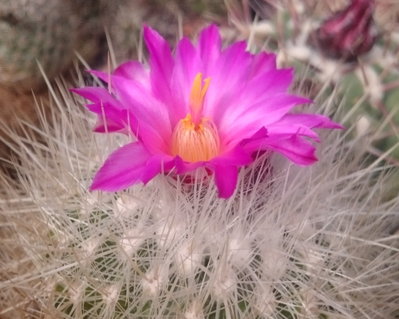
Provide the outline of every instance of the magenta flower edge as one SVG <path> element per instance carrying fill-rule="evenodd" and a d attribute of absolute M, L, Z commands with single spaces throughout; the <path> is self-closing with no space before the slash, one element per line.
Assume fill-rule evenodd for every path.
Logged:
<path fill-rule="evenodd" d="M 228 198 L 235 192 L 239 168 L 252 163 L 256 152 L 263 151 L 277 152 L 299 165 L 310 165 L 316 161 L 314 142 L 320 142 L 315 128 L 335 129 L 342 127 L 325 116 L 314 114 L 294 114 L 289 112 L 297 105 L 312 102 L 308 99 L 287 93 L 293 79 L 293 69 L 277 69 L 275 55 L 267 53 L 252 54 L 246 52 L 246 42 L 237 42 L 222 50 L 220 33 L 214 24 L 200 32 L 198 43 L 194 45 L 186 37 L 180 40 L 173 55 L 167 42 L 155 31 L 149 27 L 144 27 L 144 39 L 149 52 L 149 66 L 131 60 L 121 65 L 110 74 L 99 71 L 90 71 L 96 76 L 108 83 L 109 89 L 98 87 L 77 88 L 72 90 L 91 102 L 87 108 L 99 116 L 94 131 L 106 133 L 117 132 L 130 135 L 132 142 L 114 151 L 97 173 L 91 186 L 90 190 L 118 191 L 140 182 L 146 183 L 160 173 L 186 174 L 204 166 L 213 175 L 221 198 Z"/>

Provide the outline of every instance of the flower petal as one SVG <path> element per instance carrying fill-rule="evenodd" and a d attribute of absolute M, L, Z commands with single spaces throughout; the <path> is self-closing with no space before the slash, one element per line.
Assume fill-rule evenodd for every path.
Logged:
<path fill-rule="evenodd" d="M 169 139 L 172 133 L 172 130 L 170 118 L 170 113 L 168 107 L 169 105 L 163 103 L 157 99 L 144 87 L 139 82 L 132 80 L 116 76 L 112 76 L 112 81 L 115 92 L 123 105 L 131 112 L 135 115 L 140 124 L 143 122 L 154 129 L 165 139 L 165 145 L 167 139 Z"/>
<path fill-rule="evenodd" d="M 163 105 L 150 94 L 139 82 L 118 76 L 112 76 L 112 82 L 114 83 L 115 91 L 120 97 L 119 101 L 115 98 L 104 88 L 90 87 L 78 89 L 73 89 L 74 92 L 96 103 L 86 105 L 88 109 L 98 115 L 98 119 L 95 129 L 96 132 L 131 132 L 146 144 L 148 149 L 154 154 L 162 152 L 167 152 L 168 144 L 166 140 L 171 133 L 169 117 L 168 112 Z M 95 74 L 104 75 L 96 71 Z"/>
<path fill-rule="evenodd" d="M 223 154 L 211 160 L 210 162 L 212 166 L 216 166 L 225 164 L 228 165 L 242 166 L 250 164 L 253 160 L 250 154 L 240 145 L 239 145 L 234 148 Z"/>
<path fill-rule="evenodd" d="M 272 53 L 261 52 L 253 57 L 252 63 L 251 66 L 251 77 L 255 77 L 259 75 L 261 73 L 269 70 L 273 70 L 277 68 L 276 61 L 276 55 Z"/>
<path fill-rule="evenodd" d="M 207 93 L 203 110 L 204 116 L 212 118 L 218 118 L 224 113 L 226 108 L 236 99 L 239 93 L 245 85 L 248 79 L 249 71 L 249 66 L 251 63 L 252 56 L 246 50 L 246 43 L 242 41 L 241 42 L 237 42 L 224 50 L 217 60 L 217 66 L 209 70 L 208 75 L 211 79 L 211 82 Z"/>
<path fill-rule="evenodd" d="M 263 127 L 267 127 L 271 124 L 277 122 L 292 109 L 296 105 L 311 102 L 307 99 L 287 94 L 279 94 L 277 95 L 272 95 L 267 99 L 247 108 L 242 107 L 241 110 L 226 112 L 218 124 L 217 122 L 220 134 L 227 145 L 235 145 L 244 139 L 250 137 Z"/>
<path fill-rule="evenodd" d="M 269 136 L 285 134 L 293 134 L 310 137 L 319 143 L 318 135 L 311 129 L 317 128 L 321 128 L 336 129 L 343 128 L 342 126 L 332 121 L 327 117 L 322 115 L 312 114 L 287 114 L 278 121 L 272 124 L 268 125 L 267 129 L 268 129 Z"/>
<path fill-rule="evenodd" d="M 74 88 L 69 90 L 77 94 L 94 103 L 110 103 L 114 104 L 117 108 L 123 108 L 122 104 L 113 97 L 107 89 L 99 87 L 86 87 L 82 88 Z"/>
<path fill-rule="evenodd" d="M 94 128 L 93 131 L 99 133 L 107 133 L 116 132 L 126 134 L 130 133 L 129 132 L 125 125 L 121 125 L 120 123 L 113 121 L 108 118 L 104 118 L 100 116 L 99 116 L 96 123 Z"/>
<path fill-rule="evenodd" d="M 264 72 L 263 71 L 257 76 L 249 80 L 245 90 L 240 96 L 244 101 L 247 105 L 251 105 L 261 100 L 265 99 L 272 94 L 277 94 L 282 93 L 287 91 L 293 81 L 294 73 L 294 69 L 275 69 Z"/>
<path fill-rule="evenodd" d="M 105 82 L 109 84 L 109 89 L 112 90 L 112 78 L 115 76 L 133 80 L 139 83 L 148 89 L 152 88 L 151 87 L 149 73 L 144 68 L 142 64 L 136 61 L 128 61 L 115 69 L 111 74 L 103 71 L 93 70 L 88 70 L 87 72 L 95 76 Z"/>
<path fill-rule="evenodd" d="M 224 198 L 229 198 L 233 194 L 237 184 L 238 174 L 238 169 L 236 166 L 218 165 L 214 168 L 215 179 L 215 183 L 219 191 L 219 197 Z"/>
<path fill-rule="evenodd" d="M 170 78 L 173 71 L 174 62 L 169 45 L 161 35 L 151 28 L 145 25 L 144 30 L 144 39 L 150 56 L 149 58 L 151 83 L 154 95 L 166 102 L 170 101 L 171 96 L 170 87 Z"/>
<path fill-rule="evenodd" d="M 201 65 L 202 63 L 197 50 L 187 38 L 183 38 L 178 44 L 175 55 L 176 61 L 171 79 L 171 83 L 172 93 L 174 98 L 173 109 L 170 109 L 170 113 L 173 117 L 172 119 L 172 125 L 175 125 L 178 121 L 186 116 L 189 111 L 189 98 L 194 78 L 201 70 Z"/>
<path fill-rule="evenodd" d="M 129 122 L 132 126 L 137 125 L 137 121 L 132 116 L 129 120 L 129 115 L 127 111 L 123 109 L 123 105 L 117 100 L 104 88 L 92 87 L 88 87 L 86 88 L 72 89 L 72 91 L 95 103 L 85 105 L 92 112 L 98 115 L 97 123 L 95 126 L 94 131 L 103 133 L 112 132 L 122 132 L 127 133 L 129 130 Z"/>
<path fill-rule="evenodd" d="M 115 108 L 111 105 L 107 103 L 103 105 L 101 104 L 92 104 L 87 106 L 90 110 L 98 115 L 97 120 L 94 130 L 96 132 L 104 133 L 113 132 L 122 132 L 127 133 L 132 130 L 128 128 L 137 127 L 137 122 L 132 115 L 131 118 L 126 110 L 120 110 Z M 129 123 L 131 124 L 129 127 Z"/>
<path fill-rule="evenodd" d="M 113 75 L 118 76 L 125 77 L 129 79 L 135 80 L 143 84 L 143 85 L 147 84 L 148 87 L 149 85 L 149 74 L 148 72 L 139 61 L 129 61 L 122 64 L 116 68 L 112 74 Z"/>
<path fill-rule="evenodd" d="M 199 53 L 203 63 L 204 76 L 207 77 L 210 69 L 214 68 L 214 65 L 219 57 L 221 49 L 221 39 L 218 28 L 216 25 L 213 24 L 203 30 L 200 34 L 198 44 Z"/>
<path fill-rule="evenodd" d="M 296 123 L 300 123 L 301 125 L 306 126 L 312 129 L 316 128 L 335 129 L 343 129 L 343 126 L 333 121 L 326 116 L 318 114 L 312 114 L 303 113 L 299 114 L 287 114 L 282 118 L 280 119 L 278 123 L 283 125 L 290 126 Z"/>
<path fill-rule="evenodd" d="M 249 151 L 269 150 L 274 151 L 280 153 L 295 163 L 299 165 L 309 165 L 317 161 L 317 157 L 315 155 L 315 147 L 301 137 L 297 135 L 282 135 L 276 136 L 255 139 L 245 144 L 245 148 Z"/>
<path fill-rule="evenodd" d="M 210 161 L 211 168 L 214 170 L 216 187 L 217 185 L 219 192 L 219 197 L 224 198 L 228 198 L 233 194 L 237 184 L 238 172 L 238 167 L 250 164 L 253 160 L 252 156 L 245 149 L 240 146 L 238 146 L 230 151 Z"/>
<path fill-rule="evenodd" d="M 160 172 L 161 168 L 161 162 L 159 159 L 156 161 L 151 161 L 151 155 L 141 143 L 135 142 L 126 145 L 118 149 L 111 154 L 97 173 L 89 190 L 117 191 L 128 187 L 139 182 L 147 182 Z"/>

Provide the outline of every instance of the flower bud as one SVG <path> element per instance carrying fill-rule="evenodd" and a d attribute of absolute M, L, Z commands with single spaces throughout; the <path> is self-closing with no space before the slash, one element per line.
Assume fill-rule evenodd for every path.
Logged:
<path fill-rule="evenodd" d="M 369 52 L 374 44 L 376 37 L 376 31 L 372 16 L 374 7 L 374 0 L 352 0 L 350 4 L 344 9 L 338 12 L 322 23 L 322 24 L 316 32 L 316 40 L 321 51 L 332 58 L 342 59 L 347 62 L 354 61 L 360 55 Z"/>

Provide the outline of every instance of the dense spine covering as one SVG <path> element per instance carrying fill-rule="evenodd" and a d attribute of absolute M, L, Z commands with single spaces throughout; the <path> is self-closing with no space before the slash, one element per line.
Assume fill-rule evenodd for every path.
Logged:
<path fill-rule="evenodd" d="M 394 147 L 373 157 L 367 156 L 371 150 L 370 141 L 378 138 L 392 118 L 392 113 L 380 124 L 364 122 L 364 109 L 360 122 L 356 113 L 364 101 L 377 100 L 384 96 L 388 105 L 394 90 L 380 90 L 388 84 L 382 75 L 366 64 L 365 71 L 371 82 L 359 82 L 360 73 L 340 73 L 344 66 L 338 61 L 323 60 L 313 51 L 305 51 L 301 36 L 292 43 L 291 33 L 278 60 L 284 63 L 306 56 L 302 61 L 318 67 L 302 73 L 297 86 L 306 90 L 308 78 L 312 79 L 315 86 L 327 80 L 336 85 L 333 91 L 326 85 L 317 90 L 315 111 L 325 114 L 335 113 L 335 119 L 344 119 L 347 130 L 341 133 L 331 132 L 322 135 L 323 141 L 319 149 L 320 161 L 311 167 L 298 168 L 276 154 L 268 162 L 261 158 L 251 167 L 240 171 L 236 196 L 223 201 L 218 198 L 216 188 L 208 184 L 201 172 L 187 180 L 160 175 L 145 187 L 138 186 L 118 194 L 91 193 L 87 191 L 92 175 L 111 151 L 128 142 L 123 136 L 95 136 L 91 133 L 92 119 L 77 106 L 83 103 L 61 86 L 60 94 L 54 96 L 53 125 L 44 117 L 39 139 L 9 133 L 17 144 L 16 150 L 21 159 L 17 166 L 22 183 L 18 187 L 1 175 L 2 197 L 0 207 L 1 264 L 0 303 L 0 316 L 9 319 L 23 316 L 53 318 L 262 318 L 385 319 L 398 317 L 396 298 L 399 292 L 399 237 L 397 219 L 399 208 L 399 200 L 388 182 L 395 175 L 395 168 L 388 164 Z M 376 61 L 395 74 L 389 49 L 383 60 L 377 46 L 371 53 L 371 61 Z M 267 25 L 253 24 L 249 33 L 262 30 L 269 30 Z M 338 89 L 354 83 L 359 85 L 344 93 Z"/>

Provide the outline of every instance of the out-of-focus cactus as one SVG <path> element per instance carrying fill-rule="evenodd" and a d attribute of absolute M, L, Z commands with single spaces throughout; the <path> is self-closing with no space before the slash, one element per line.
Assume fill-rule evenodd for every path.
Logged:
<path fill-rule="evenodd" d="M 40 63 L 49 78 L 59 74 L 68 67 L 77 52 L 88 60 L 99 54 L 100 39 L 104 33 L 104 28 L 109 24 L 107 20 L 112 16 L 111 7 L 108 1 L 44 0 L 25 1 L 21 0 L 3 0 L 0 4 L 0 31 L 2 35 L 0 41 L 0 85 L 11 87 L 18 90 L 36 88 L 43 83 L 43 76 L 39 71 L 37 64 Z"/>
<path fill-rule="evenodd" d="M 111 1 L 99 0 L 34 0 L 30 1 L 22 0 L 1 0 L 0 5 L 0 106 L 1 110 L 0 119 L 0 139 L 6 137 L 4 131 L 18 128 L 21 120 L 30 123 L 37 123 L 37 115 L 34 109 L 34 99 L 32 95 L 32 88 L 37 99 L 43 101 L 43 105 L 47 105 L 47 98 L 44 77 L 38 66 L 40 63 L 47 78 L 51 80 L 74 67 L 72 63 L 79 53 L 88 63 L 92 63 L 95 59 L 106 51 L 105 30 L 114 19 L 115 3 Z M 0 140 L 0 157 L 9 157 L 9 150 Z"/>
<path fill-rule="evenodd" d="M 336 135 L 326 136 L 320 154 L 320 162 L 312 168 L 298 170 L 281 160 L 271 179 L 262 178 L 261 171 L 268 171 L 261 161 L 256 169 L 242 171 L 238 195 L 226 202 L 218 199 L 214 188 L 198 183 L 194 193 L 184 192 L 184 185 L 163 175 L 144 187 L 137 186 L 124 193 L 108 195 L 87 193 L 89 180 L 104 156 L 120 144 L 117 136 L 107 139 L 90 134 L 86 117 L 76 100 L 66 90 L 54 100 L 54 124 L 45 123 L 40 137 L 48 142 L 46 146 L 32 137 L 22 138 L 12 135 L 19 147 L 21 184 L 15 192 L 7 182 L 3 195 L 9 199 L 0 205 L 0 237 L 6 245 L 1 248 L 3 277 L 0 283 L 0 315 L 10 319 L 24 316 L 52 318 L 204 318 L 208 319 L 225 318 L 326 319 L 395 318 L 399 315 L 394 297 L 398 292 L 398 230 L 396 220 L 399 202 L 394 193 L 386 200 L 383 186 L 387 178 L 379 173 L 378 164 L 388 157 L 377 154 L 387 146 L 374 149 L 368 145 L 367 138 L 379 142 L 394 138 L 393 113 L 397 99 L 395 62 L 391 47 L 386 54 L 380 42 L 355 65 L 326 57 L 310 44 L 309 37 L 333 11 L 319 6 L 314 16 L 308 16 L 310 1 L 286 1 L 284 7 L 275 1 L 264 10 L 277 10 L 266 20 L 250 23 L 250 17 L 238 28 L 240 37 L 249 37 L 251 50 L 267 47 L 280 48 L 279 64 L 296 64 L 302 79 L 296 87 L 311 91 L 321 111 L 333 114 L 338 108 L 344 115 L 349 132 L 356 131 L 350 141 Z M 374 151 L 378 159 L 364 169 L 359 169 L 366 151 Z M 228 37 L 237 36 L 237 29 L 224 29 Z M 237 9 L 235 23 L 241 22 Z M 377 107 L 382 100 L 387 109 Z M 248 190 L 248 180 L 254 181 Z M 241 10 L 244 15 L 251 10 Z"/>

